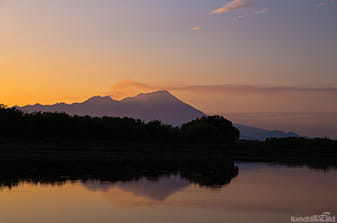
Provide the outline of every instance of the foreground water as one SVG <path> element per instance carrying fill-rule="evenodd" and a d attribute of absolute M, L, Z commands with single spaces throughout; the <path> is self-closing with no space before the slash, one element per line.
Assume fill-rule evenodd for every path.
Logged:
<path fill-rule="evenodd" d="M 211 183 L 205 184 L 195 182 L 177 173 L 164 174 L 159 177 L 141 177 L 136 180 L 111 181 L 102 179 L 92 180 L 67 180 L 60 182 L 52 182 L 48 180 L 31 182 L 25 179 L 11 186 L 1 186 L 0 191 L 0 222 L 13 223 L 105 223 L 109 222 L 142 223 L 163 223 L 182 222 L 186 223 L 239 222 L 290 222 L 290 216 L 308 216 L 330 211 L 332 216 L 337 214 L 337 170 L 319 170 L 306 167 L 291 167 L 258 163 L 238 163 L 239 174 L 234 174 L 222 184 Z"/>

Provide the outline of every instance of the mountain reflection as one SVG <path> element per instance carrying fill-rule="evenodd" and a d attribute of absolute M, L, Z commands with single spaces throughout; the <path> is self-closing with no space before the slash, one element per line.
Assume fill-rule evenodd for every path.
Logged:
<path fill-rule="evenodd" d="M 191 184 L 188 180 L 184 179 L 177 175 L 173 175 L 169 176 L 163 176 L 157 181 L 150 180 L 145 178 L 138 181 L 123 182 L 111 183 L 113 182 L 96 181 L 92 181 L 82 182 L 85 188 L 91 191 L 97 191 L 109 193 L 110 190 L 115 187 L 122 191 L 129 192 L 136 196 L 150 198 L 148 199 L 159 201 L 163 201 L 169 197 L 172 194 L 190 185 Z"/>

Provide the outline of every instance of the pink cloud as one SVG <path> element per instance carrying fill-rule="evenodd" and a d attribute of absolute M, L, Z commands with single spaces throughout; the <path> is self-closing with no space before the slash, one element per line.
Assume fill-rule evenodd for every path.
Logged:
<path fill-rule="evenodd" d="M 217 9 L 213 10 L 210 14 L 214 15 L 215 14 L 220 14 L 226 12 L 237 10 L 242 8 L 246 8 L 256 4 L 255 1 L 249 0 L 234 0 L 230 2 Z"/>
<path fill-rule="evenodd" d="M 269 8 L 263 8 L 263 9 L 255 11 L 248 13 L 245 14 L 240 16 L 236 17 L 238 19 L 242 19 L 256 15 L 265 14 L 270 12 L 272 10 Z"/>

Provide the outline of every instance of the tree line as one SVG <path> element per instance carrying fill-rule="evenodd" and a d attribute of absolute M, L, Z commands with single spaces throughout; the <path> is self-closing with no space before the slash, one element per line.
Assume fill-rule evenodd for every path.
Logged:
<path fill-rule="evenodd" d="M 187 123 L 179 127 L 168 125 L 158 121 L 152 121 L 145 123 L 143 120 L 124 117 L 97 117 L 72 115 L 57 112 L 51 113 L 36 112 L 34 113 L 26 113 L 15 108 L 8 108 L 4 105 L 0 105 L 0 138 L 40 139 L 49 138 L 76 139 L 96 139 L 128 141 L 179 143 L 204 144 L 234 143 L 238 141 L 240 134 L 239 130 L 233 126 L 232 122 L 221 116 L 205 116 Z"/>

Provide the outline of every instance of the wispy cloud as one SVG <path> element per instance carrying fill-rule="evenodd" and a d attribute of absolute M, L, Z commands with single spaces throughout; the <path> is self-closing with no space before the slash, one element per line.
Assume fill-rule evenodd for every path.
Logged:
<path fill-rule="evenodd" d="M 231 0 L 233 1 L 229 2 L 221 7 L 212 11 L 210 14 L 212 15 L 219 14 L 226 12 L 237 10 L 242 8 L 246 8 L 254 5 L 257 3 L 253 0 Z"/>
<path fill-rule="evenodd" d="M 337 2 L 337 0 L 322 0 L 317 6 L 318 8 L 322 7 L 327 6 L 329 5 Z"/>
<path fill-rule="evenodd" d="M 247 13 L 243 15 L 237 17 L 234 19 L 242 19 L 256 15 L 265 14 L 270 12 L 272 10 L 269 8 L 263 8 L 263 9 Z"/>
<path fill-rule="evenodd" d="M 223 84 L 211 85 L 182 85 L 152 84 L 148 84 L 140 82 L 128 80 L 122 80 L 112 85 L 112 90 L 106 94 L 115 98 L 121 98 L 127 96 L 133 95 L 141 92 L 161 90 L 181 91 L 190 92 L 204 92 L 239 94 L 268 94 L 291 93 L 320 93 L 337 94 L 337 88 L 314 88 L 304 87 L 282 86 L 262 86 L 240 85 Z"/>
<path fill-rule="evenodd" d="M 200 27 L 196 26 L 197 27 L 193 27 L 192 30 L 195 31 L 200 31 L 202 29 Z"/>

